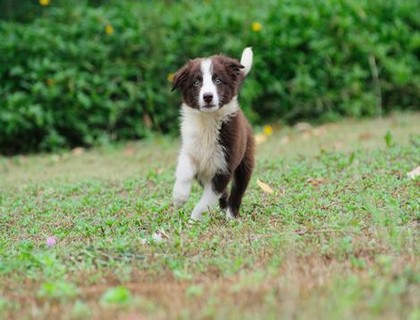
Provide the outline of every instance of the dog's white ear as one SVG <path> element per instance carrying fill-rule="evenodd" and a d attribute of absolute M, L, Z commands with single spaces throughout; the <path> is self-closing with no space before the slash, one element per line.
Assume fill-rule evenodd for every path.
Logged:
<path fill-rule="evenodd" d="M 243 75 L 246 76 L 252 68 L 253 56 L 252 48 L 250 47 L 248 47 L 243 50 L 240 62 L 244 67 L 241 71 L 242 71 Z"/>

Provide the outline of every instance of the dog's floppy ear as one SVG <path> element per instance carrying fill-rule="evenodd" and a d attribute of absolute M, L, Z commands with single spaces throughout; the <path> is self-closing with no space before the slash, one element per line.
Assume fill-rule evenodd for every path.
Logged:
<path fill-rule="evenodd" d="M 244 67 L 240 62 L 234 59 L 231 59 L 228 66 L 231 70 L 237 74 L 239 74 Z"/>
<path fill-rule="evenodd" d="M 229 72 L 229 74 L 232 78 L 236 80 L 241 74 L 241 69 L 242 69 L 245 67 L 237 60 L 229 57 L 225 57 L 224 62 L 224 63 L 226 67 Z"/>
<path fill-rule="evenodd" d="M 172 91 L 183 87 L 189 75 L 190 67 L 189 63 L 188 63 L 185 65 L 175 73 L 172 84 Z"/>

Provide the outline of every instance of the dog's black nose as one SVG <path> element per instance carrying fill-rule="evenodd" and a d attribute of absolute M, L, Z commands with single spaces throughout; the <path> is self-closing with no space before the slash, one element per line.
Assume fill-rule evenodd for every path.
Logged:
<path fill-rule="evenodd" d="M 211 103 L 213 99 L 213 94 L 211 93 L 204 93 L 203 96 L 204 101 L 207 103 Z"/>

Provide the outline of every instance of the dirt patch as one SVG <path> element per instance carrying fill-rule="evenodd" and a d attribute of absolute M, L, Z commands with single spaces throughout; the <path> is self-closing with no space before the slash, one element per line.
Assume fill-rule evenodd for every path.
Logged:
<path fill-rule="evenodd" d="M 229 277 L 222 277 L 214 273 L 199 274 L 192 280 L 181 280 L 174 278 L 170 272 L 157 276 L 144 271 L 133 270 L 130 281 L 122 282 L 111 272 L 100 279 L 100 284 L 87 284 L 88 274 L 73 275 L 78 285 L 79 293 L 76 299 L 67 301 L 39 298 L 36 294 L 41 284 L 35 280 L 26 280 L 19 289 L 13 288 L 13 283 L 3 286 L 3 296 L 10 301 L 13 301 L 26 308 L 20 308 L 22 314 L 10 313 L 11 318 L 31 317 L 36 318 L 36 313 L 42 314 L 44 319 L 55 319 L 71 314 L 75 300 L 81 300 L 88 306 L 92 316 L 97 319 L 149 319 L 177 318 L 184 312 L 193 317 L 209 315 L 217 308 L 234 308 L 252 313 L 268 307 L 274 308 L 279 312 L 289 313 L 297 309 L 311 296 L 323 293 L 337 277 L 345 278 L 354 274 L 361 279 L 368 277 L 369 271 L 378 267 L 368 253 L 361 253 L 367 262 L 366 268 L 359 268 L 347 260 L 343 261 L 322 256 L 289 257 L 276 269 L 263 273 L 259 270 L 243 271 Z M 99 303 L 103 294 L 108 288 L 121 285 L 126 287 L 138 301 L 130 306 L 105 307 Z M 393 260 L 389 277 L 395 277 L 405 265 L 417 265 L 413 256 L 396 256 Z M 267 306 L 269 299 L 276 301 L 275 305 Z"/>

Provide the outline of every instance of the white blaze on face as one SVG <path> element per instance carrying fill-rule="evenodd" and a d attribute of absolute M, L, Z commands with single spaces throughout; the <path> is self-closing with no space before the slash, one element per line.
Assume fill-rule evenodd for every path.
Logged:
<path fill-rule="evenodd" d="M 199 106 L 201 111 L 208 112 L 214 111 L 218 109 L 219 99 L 216 85 L 214 83 L 212 77 L 212 63 L 211 59 L 204 59 L 201 63 L 201 70 L 203 79 L 202 82 L 202 86 L 199 93 Z"/>

